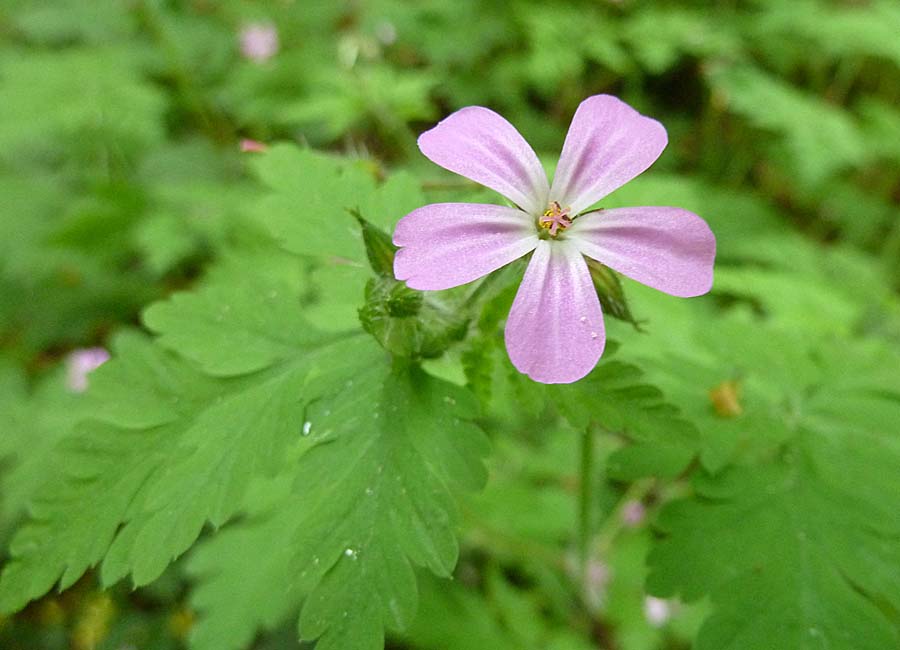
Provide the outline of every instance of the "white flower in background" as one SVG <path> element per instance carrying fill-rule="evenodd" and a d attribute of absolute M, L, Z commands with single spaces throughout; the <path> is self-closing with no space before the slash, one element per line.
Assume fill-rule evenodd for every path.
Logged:
<path fill-rule="evenodd" d="M 646 596 L 644 603 L 644 612 L 647 622 L 654 627 L 662 627 L 672 616 L 672 606 L 670 601 L 651 596 Z"/>

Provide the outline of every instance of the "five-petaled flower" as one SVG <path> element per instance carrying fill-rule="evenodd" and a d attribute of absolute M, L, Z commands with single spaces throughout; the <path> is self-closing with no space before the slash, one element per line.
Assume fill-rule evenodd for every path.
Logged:
<path fill-rule="evenodd" d="M 471 282 L 527 254 L 532 254 L 505 326 L 506 347 L 515 368 L 542 383 L 572 383 L 589 373 L 602 355 L 606 338 L 601 307 L 585 258 L 589 257 L 635 280 L 675 296 L 692 298 L 710 290 L 716 241 L 706 222 L 691 212 L 670 206 L 588 210 L 600 200 L 647 169 L 660 156 L 668 141 L 663 125 L 641 114 L 617 98 L 598 94 L 583 101 L 574 114 L 551 185 L 534 151 L 514 127 L 501 116 L 485 107 L 466 107 L 454 113 L 418 138 L 419 149 L 434 163 L 497 191 L 516 206 L 459 203 L 431 204 L 415 210 L 399 221 L 392 240 L 399 247 L 394 264 L 395 276 L 417 290 L 441 290 Z"/>

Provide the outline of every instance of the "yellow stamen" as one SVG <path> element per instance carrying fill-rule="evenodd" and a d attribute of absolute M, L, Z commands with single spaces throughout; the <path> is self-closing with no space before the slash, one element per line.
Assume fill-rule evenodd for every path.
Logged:
<path fill-rule="evenodd" d="M 571 225 L 572 221 L 569 215 L 569 208 L 562 208 L 557 201 L 551 201 L 549 206 L 538 220 L 539 227 L 548 231 L 551 237 L 556 237 L 559 231 L 567 229 Z"/>

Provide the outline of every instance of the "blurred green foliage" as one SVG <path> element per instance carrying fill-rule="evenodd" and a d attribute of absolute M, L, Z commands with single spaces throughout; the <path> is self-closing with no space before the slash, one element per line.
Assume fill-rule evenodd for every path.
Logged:
<path fill-rule="evenodd" d="M 299 635 L 342 650 L 381 647 L 418 649 L 697 650 L 885 650 L 900 646 L 900 104 L 900 6 L 895 0 L 557 0 L 272 0 L 0 0 L 0 537 L 10 550 L 0 589 L 4 610 L 25 609 L 0 619 L 0 645 L 14 649 L 291 648 Z M 671 144 L 654 169 L 608 198 L 606 206 L 664 204 L 692 209 L 710 222 L 720 244 L 713 294 L 681 302 L 622 281 L 642 333 L 623 323 L 607 323 L 619 345 L 584 383 L 569 387 L 537 387 L 510 367 L 499 333 L 522 268 L 514 264 L 478 296 L 482 310 L 469 314 L 468 338 L 420 370 L 390 367 L 381 349 L 359 329 L 358 311 L 371 275 L 355 213 L 387 232 L 404 213 L 429 201 L 494 200 L 490 193 L 441 171 L 416 151 L 415 136 L 457 107 L 488 105 L 516 124 L 551 169 L 571 116 L 582 98 L 614 93 L 667 126 Z M 596 437 L 600 462 L 592 476 L 591 563 L 584 581 L 572 537 L 578 497 L 578 440 L 586 426 Z M 88 393 L 74 392 L 66 379 L 72 349 L 111 347 L 118 359 L 91 375 Z M 278 49 L 256 59 L 241 51 L 241 34 L 251 23 L 277 31 Z M 390 430 L 358 415 L 403 406 Z M 491 438 L 487 488 L 478 495 L 485 447 L 472 417 Z M 474 297 L 464 288 L 438 297 L 447 314 Z M 385 465 L 400 477 L 366 501 Z M 265 153 L 241 152 L 243 138 L 271 145 Z M 344 556 L 361 545 L 380 553 Z M 64 593 L 45 595 L 60 578 Z"/>

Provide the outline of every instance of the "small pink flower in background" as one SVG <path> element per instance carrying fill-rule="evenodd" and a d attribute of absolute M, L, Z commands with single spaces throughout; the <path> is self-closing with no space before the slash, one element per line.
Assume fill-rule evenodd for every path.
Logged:
<path fill-rule="evenodd" d="M 245 138 L 240 140 L 240 148 L 241 152 L 248 152 L 259 153 L 264 152 L 269 148 L 266 144 L 249 138 Z"/>
<path fill-rule="evenodd" d="M 79 393 L 85 392 L 88 387 L 88 374 L 110 359 L 110 353 L 104 348 L 96 347 L 76 350 L 69 354 L 66 360 L 67 371 L 66 386 L 70 392 Z"/>
<path fill-rule="evenodd" d="M 623 522 L 630 528 L 634 528 L 640 525 L 644 520 L 646 516 L 646 509 L 643 503 L 637 500 L 629 500 L 624 506 L 621 511 L 621 517 Z"/>
<path fill-rule="evenodd" d="M 661 123 L 642 115 L 616 97 L 599 94 L 582 101 L 573 118 L 551 186 L 532 148 L 510 123 L 485 107 L 468 107 L 455 112 L 418 138 L 419 148 L 432 162 L 499 192 L 517 207 L 459 203 L 431 204 L 413 211 L 398 222 L 393 241 L 399 247 L 394 264 L 395 276 L 417 290 L 441 290 L 471 282 L 527 254 L 533 253 L 506 323 L 505 342 L 512 363 L 521 372 L 542 383 L 571 383 L 587 375 L 600 359 L 606 340 L 600 303 L 584 257 L 592 258 L 631 278 L 674 296 L 687 297 L 702 295 L 711 289 L 715 239 L 707 224 L 695 214 L 675 207 L 640 207 L 587 211 L 598 201 L 647 169 L 659 156 L 667 144 L 667 134 Z"/>
<path fill-rule="evenodd" d="M 241 54 L 246 58 L 258 63 L 264 62 L 272 58 L 279 51 L 279 39 L 276 27 L 270 23 L 249 23 L 241 29 L 239 37 Z"/>
<path fill-rule="evenodd" d="M 654 627 L 660 627 L 669 621 L 673 613 L 671 603 L 667 600 L 651 596 L 646 596 L 644 602 L 644 615 L 648 623 Z"/>

